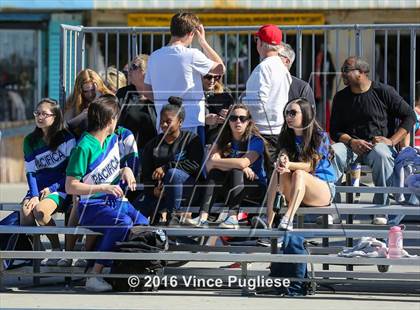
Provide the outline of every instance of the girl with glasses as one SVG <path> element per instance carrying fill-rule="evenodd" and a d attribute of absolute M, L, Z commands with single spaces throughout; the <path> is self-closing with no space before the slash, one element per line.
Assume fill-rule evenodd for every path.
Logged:
<path fill-rule="evenodd" d="M 39 226 L 55 226 L 55 221 L 51 218 L 52 214 L 58 210 L 64 212 L 67 205 L 69 204 L 68 197 L 65 191 L 65 171 L 71 151 L 76 144 L 75 139 L 71 133 L 64 129 L 62 112 L 58 103 L 54 100 L 47 98 L 43 98 L 38 104 L 34 112 L 36 127 L 32 133 L 25 137 L 23 147 L 27 180 L 29 188 L 27 194 L 23 200 L 20 218 L 21 225 L 35 226 L 37 222 Z M 57 235 L 48 235 L 53 250 L 61 251 L 59 239 Z M 58 259 L 50 259 L 43 262 L 47 265 L 52 266 L 57 264 Z"/>
<path fill-rule="evenodd" d="M 287 210 L 280 222 L 279 228 L 285 230 L 293 230 L 293 221 L 295 213 L 302 203 L 308 206 L 326 206 L 330 204 L 335 194 L 335 188 L 336 174 L 331 162 L 333 156 L 328 136 L 316 122 L 314 109 L 306 99 L 301 98 L 293 100 L 287 104 L 284 110 L 284 121 L 278 140 L 278 147 L 279 153 L 267 192 L 267 204 L 268 226 L 271 228 L 274 216 L 273 206 L 277 190 L 285 196 L 287 203 Z"/>
<path fill-rule="evenodd" d="M 186 224 L 199 227 L 208 226 L 208 217 L 211 207 L 217 198 L 221 197 L 225 197 L 225 202 L 229 209 L 229 215 L 227 219 L 219 225 L 222 228 L 228 228 L 235 229 L 239 227 L 237 217 L 240 205 L 244 197 L 248 196 L 258 200 L 263 197 L 266 189 L 267 178 L 264 165 L 267 161 L 267 156 L 265 145 L 265 141 L 261 136 L 252 119 L 248 109 L 245 105 L 237 104 L 231 107 L 228 114 L 228 120 L 224 125 L 219 139 L 213 145 L 206 163 L 206 168 L 208 175 L 204 190 L 203 201 L 202 199 L 200 215 L 196 218 L 184 220 Z"/>

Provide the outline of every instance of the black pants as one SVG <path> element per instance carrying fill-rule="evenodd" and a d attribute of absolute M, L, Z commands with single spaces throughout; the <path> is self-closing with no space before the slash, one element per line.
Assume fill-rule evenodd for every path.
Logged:
<path fill-rule="evenodd" d="M 265 193 L 265 187 L 260 184 L 256 181 L 249 181 L 244 175 L 243 171 L 237 169 L 233 169 L 229 171 L 223 171 L 216 169 L 214 169 L 209 172 L 205 185 L 203 198 L 201 204 L 201 211 L 209 212 L 213 204 L 218 197 L 223 197 L 225 203 L 229 208 L 229 214 L 237 214 L 242 200 L 247 196 L 251 197 L 255 200 L 262 200 Z"/>

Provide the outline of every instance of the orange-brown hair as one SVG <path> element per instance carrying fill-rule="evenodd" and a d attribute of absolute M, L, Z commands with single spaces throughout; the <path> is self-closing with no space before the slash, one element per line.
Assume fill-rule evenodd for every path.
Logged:
<path fill-rule="evenodd" d="M 171 20 L 170 29 L 171 35 L 174 36 L 179 37 L 183 37 L 192 32 L 200 25 L 200 21 L 198 17 L 192 13 L 186 12 L 180 12 L 173 16 Z"/>
<path fill-rule="evenodd" d="M 94 71 L 90 69 L 85 69 L 80 71 L 77 76 L 75 82 L 73 92 L 67 100 L 65 107 L 65 111 L 68 111 L 74 109 L 76 117 L 83 109 L 87 107 L 89 103 L 84 101 L 82 94 L 82 88 L 84 84 L 89 83 L 94 83 L 96 86 L 96 90 L 102 94 L 113 94 L 112 91 L 107 88 L 104 83 L 100 76 Z"/>

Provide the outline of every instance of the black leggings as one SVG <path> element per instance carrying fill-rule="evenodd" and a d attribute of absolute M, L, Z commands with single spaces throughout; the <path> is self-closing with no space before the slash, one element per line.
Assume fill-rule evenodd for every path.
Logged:
<path fill-rule="evenodd" d="M 216 169 L 214 169 L 209 172 L 205 185 L 203 198 L 201 202 L 201 211 L 209 213 L 210 210 L 213 204 L 218 197 L 224 197 L 224 202 L 229 208 L 230 214 L 237 214 L 241 203 L 245 196 L 249 196 L 254 199 L 261 200 L 265 193 L 266 188 L 257 182 L 256 180 L 252 181 L 246 179 L 242 170 L 237 169 L 233 169 L 229 171 L 223 171 Z"/>

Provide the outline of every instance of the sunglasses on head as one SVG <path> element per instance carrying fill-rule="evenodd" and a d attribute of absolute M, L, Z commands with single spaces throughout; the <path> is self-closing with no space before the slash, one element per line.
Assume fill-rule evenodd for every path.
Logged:
<path fill-rule="evenodd" d="M 215 81 L 219 81 L 221 77 L 221 75 L 213 75 L 207 74 L 209 75 L 205 75 L 204 78 L 208 80 L 210 80 L 214 79 Z"/>
<path fill-rule="evenodd" d="M 132 63 L 130 66 L 128 71 L 134 71 L 138 69 L 139 67 L 140 69 L 140 66 L 135 64 L 136 63 Z"/>
<path fill-rule="evenodd" d="M 241 116 L 235 115 L 230 115 L 229 117 L 229 121 L 231 122 L 235 122 L 239 119 L 241 123 L 243 123 L 249 120 L 249 117 L 248 116 L 240 115 Z"/>
<path fill-rule="evenodd" d="M 293 109 L 289 110 L 287 110 L 285 111 L 285 115 L 293 118 L 296 117 L 297 114 L 301 112 L 298 111 Z"/>

